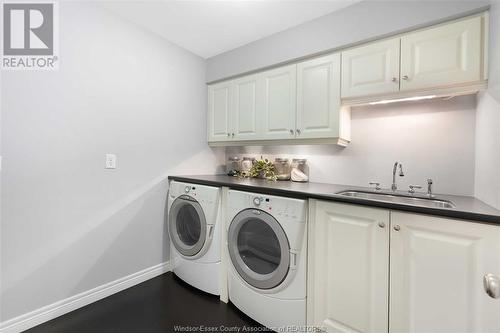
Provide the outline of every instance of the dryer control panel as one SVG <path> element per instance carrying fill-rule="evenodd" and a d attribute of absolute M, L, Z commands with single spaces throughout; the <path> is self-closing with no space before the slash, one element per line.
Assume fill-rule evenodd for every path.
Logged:
<path fill-rule="evenodd" d="M 248 208 L 256 208 L 264 211 L 272 215 L 279 220 L 293 220 L 296 222 L 306 222 L 307 207 L 307 203 L 305 200 L 290 198 L 273 196 L 269 195 L 230 190 L 228 193 L 230 206 L 230 211 L 236 212 Z"/>

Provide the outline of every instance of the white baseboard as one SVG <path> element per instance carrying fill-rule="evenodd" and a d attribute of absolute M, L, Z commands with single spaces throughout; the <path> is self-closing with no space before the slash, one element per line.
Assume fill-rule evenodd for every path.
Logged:
<path fill-rule="evenodd" d="M 18 333 L 58 317 L 77 309 L 114 294 L 160 275 L 171 270 L 170 263 L 167 262 L 151 267 L 92 289 L 43 307 L 33 311 L 0 323 L 0 333 Z"/>

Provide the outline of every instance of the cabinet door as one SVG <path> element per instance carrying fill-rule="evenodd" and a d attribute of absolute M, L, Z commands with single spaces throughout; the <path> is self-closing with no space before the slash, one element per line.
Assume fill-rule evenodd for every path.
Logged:
<path fill-rule="evenodd" d="M 451 86 L 455 84 L 463 84 L 481 80 L 481 65 L 482 61 L 481 40 L 481 17 L 476 17 L 406 35 L 401 38 L 401 91 L 442 86 Z"/>
<path fill-rule="evenodd" d="M 500 332 L 500 299 L 494 299 L 486 294 L 483 285 L 483 278 L 488 272 L 500 277 L 500 227 L 496 226 L 406 213 L 391 212 L 391 246 L 390 333 L 397 333 L 481 333 Z"/>
<path fill-rule="evenodd" d="M 234 140 L 253 140 L 257 139 L 259 134 L 258 131 L 257 112 L 258 106 L 258 75 L 250 75 L 234 81 L 234 96 L 233 100 L 234 106 L 234 111 L 230 113 L 230 121 L 232 129 L 231 135 Z"/>
<path fill-rule="evenodd" d="M 289 139 L 295 137 L 296 111 L 296 65 L 291 65 L 272 70 L 262 73 L 263 89 L 263 103 L 260 112 L 260 117 L 262 125 L 262 139 L 268 140 L 273 139 Z"/>
<path fill-rule="evenodd" d="M 373 43 L 342 52 L 342 73 L 341 94 L 342 98 L 348 98 L 371 95 L 394 93 L 399 91 L 400 42 L 400 38 L 396 38 Z"/>
<path fill-rule="evenodd" d="M 323 57 L 300 63 L 297 66 L 297 138 L 327 138 L 339 136 L 340 106 L 340 55 L 338 53 Z"/>
<path fill-rule="evenodd" d="M 388 333 L 388 294 L 389 252 L 389 211 L 364 207 L 312 200 L 311 209 L 312 218 L 309 225 L 308 258 L 308 324 L 335 333 L 359 332 L 368 333 Z"/>
<path fill-rule="evenodd" d="M 232 82 L 223 82 L 221 83 L 208 86 L 208 142 L 226 141 L 231 139 L 230 134 L 231 133 L 230 126 L 231 96 Z"/>

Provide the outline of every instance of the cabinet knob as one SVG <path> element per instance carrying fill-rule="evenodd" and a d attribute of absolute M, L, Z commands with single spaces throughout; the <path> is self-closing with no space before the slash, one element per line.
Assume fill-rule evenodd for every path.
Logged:
<path fill-rule="evenodd" d="M 227 137 L 230 137 L 230 133 L 227 133 Z"/>
<path fill-rule="evenodd" d="M 405 75 L 401 77 L 403 78 L 401 79 L 405 80 L 409 80 L 409 76 L 407 75 Z"/>
<path fill-rule="evenodd" d="M 395 77 L 394 77 L 390 80 L 393 82 L 398 82 L 398 79 Z"/>
<path fill-rule="evenodd" d="M 394 225 L 393 229 L 396 231 L 400 231 L 400 229 L 401 229 L 399 225 Z"/>
<path fill-rule="evenodd" d="M 233 133 L 231 135 L 233 138 L 235 134 Z"/>
<path fill-rule="evenodd" d="M 379 222 L 378 225 L 380 228 L 385 228 L 385 223 L 383 222 Z"/>
<path fill-rule="evenodd" d="M 484 289 L 485 291 L 490 297 L 495 299 L 500 298 L 500 278 L 490 273 L 484 275 L 483 282 Z"/>
<path fill-rule="evenodd" d="M 300 129 L 296 129 L 296 132 L 299 136 L 301 134 L 301 130 Z"/>
<path fill-rule="evenodd" d="M 289 130 L 291 135 L 294 135 L 294 131 L 295 130 L 291 129 Z"/>

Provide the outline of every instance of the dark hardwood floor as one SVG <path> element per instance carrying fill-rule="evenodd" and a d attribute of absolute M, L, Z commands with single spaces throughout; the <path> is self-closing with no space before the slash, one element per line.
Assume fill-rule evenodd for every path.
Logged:
<path fill-rule="evenodd" d="M 26 331 L 31 333 L 66 332 L 77 333 L 146 332 L 182 332 L 191 327 L 190 332 L 201 332 L 208 329 L 213 328 L 213 332 L 238 332 L 237 327 L 242 331 L 244 327 L 249 331 L 262 332 L 267 330 L 237 309 L 234 305 L 220 302 L 218 297 L 204 293 L 188 285 L 170 272 L 89 305 Z"/>

